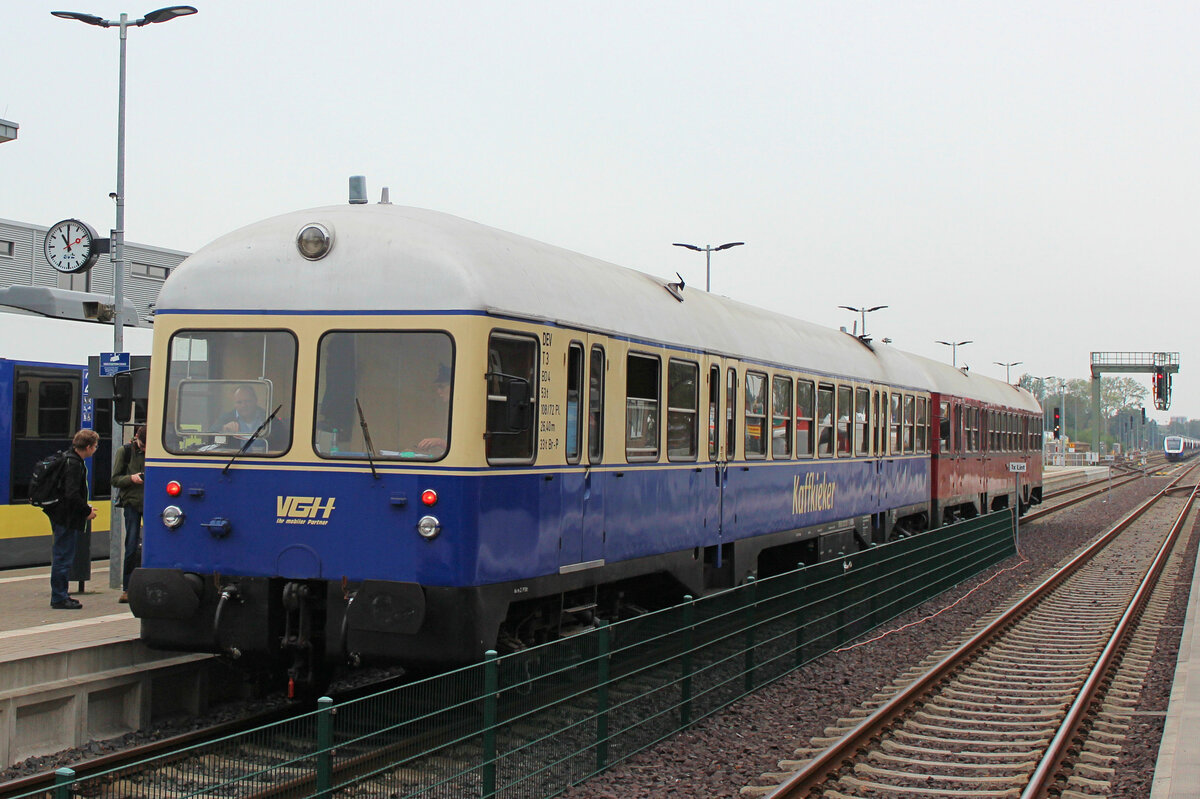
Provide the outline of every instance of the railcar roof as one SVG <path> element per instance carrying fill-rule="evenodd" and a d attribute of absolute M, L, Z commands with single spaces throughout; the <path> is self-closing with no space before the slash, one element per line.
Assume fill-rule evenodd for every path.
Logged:
<path fill-rule="evenodd" d="M 247 226 L 209 244 L 184 261 L 165 284 L 158 298 L 158 313 L 180 310 L 377 312 L 381 310 L 417 312 L 468 311 L 552 321 L 562 325 L 781 365 L 799 364 L 816 372 L 971 396 L 988 401 L 1037 409 L 1032 397 L 1005 384 L 876 344 L 874 351 L 854 336 L 686 286 L 680 303 L 666 288 L 667 280 L 439 212 L 400 206 L 363 204 L 333 206 L 290 213 Z M 294 243 L 298 232 L 309 223 L 323 223 L 334 235 L 330 255 L 314 263 L 301 258 Z"/>

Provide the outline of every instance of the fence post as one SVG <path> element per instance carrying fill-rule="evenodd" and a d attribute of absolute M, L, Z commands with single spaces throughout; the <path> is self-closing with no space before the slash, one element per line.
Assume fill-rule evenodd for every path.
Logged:
<path fill-rule="evenodd" d="M 611 633 L 607 620 L 600 620 L 598 634 L 597 669 L 597 738 L 596 761 L 597 771 L 603 771 L 608 765 L 608 727 Z"/>
<path fill-rule="evenodd" d="M 322 696 L 317 701 L 318 708 L 317 723 L 317 778 L 316 782 L 317 796 L 326 799 L 332 795 L 331 789 L 332 785 L 333 701 L 330 697 Z"/>
<path fill-rule="evenodd" d="M 497 751 L 497 732 L 499 677 L 498 672 L 498 653 L 494 650 L 487 650 L 485 654 L 484 673 L 484 695 L 482 773 L 482 795 L 485 799 L 494 796 L 496 791 Z"/>
<path fill-rule="evenodd" d="M 694 597 L 690 595 L 684 595 L 684 647 L 681 659 L 681 686 L 680 727 L 685 728 L 690 725 L 692 706 L 692 655 L 694 644 Z"/>
<path fill-rule="evenodd" d="M 745 647 L 744 689 L 747 694 L 753 690 L 754 682 L 755 658 L 755 628 L 757 612 L 757 586 L 754 575 L 750 575 L 746 579 L 747 584 L 744 589 L 747 595 L 745 606 L 746 610 Z"/>
<path fill-rule="evenodd" d="M 804 586 L 805 568 L 804 563 L 798 563 L 796 570 L 795 592 L 796 602 L 795 631 L 795 642 L 794 647 L 796 668 L 804 664 L 804 652 L 806 633 L 806 607 Z"/>
<path fill-rule="evenodd" d="M 70 795 L 70 786 L 75 777 L 75 772 L 69 768 L 64 767 L 56 770 L 55 775 L 54 799 L 69 799 Z"/>

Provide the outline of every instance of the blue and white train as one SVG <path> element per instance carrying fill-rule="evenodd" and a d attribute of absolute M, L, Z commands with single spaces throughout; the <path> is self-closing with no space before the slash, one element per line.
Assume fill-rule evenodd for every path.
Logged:
<path fill-rule="evenodd" d="M 1164 438 L 1164 451 L 1168 461 L 1180 461 L 1192 457 L 1200 448 L 1200 440 L 1195 439 L 1185 436 L 1169 435 Z"/>
<path fill-rule="evenodd" d="M 692 595 L 704 594 L 936 526 L 947 519 L 1040 500 L 1040 406 L 1028 392 L 1000 381 L 444 214 L 386 204 L 351 204 L 292 213 L 246 227 L 208 245 L 177 268 L 158 296 L 150 403 L 144 558 L 128 592 L 145 640 L 154 647 L 225 653 L 286 668 L 294 682 L 318 684 L 334 662 L 388 661 L 421 668 L 474 662 L 487 650 L 520 647 Z M 1018 460 L 1030 464 L 1017 486 L 1002 464 Z"/>

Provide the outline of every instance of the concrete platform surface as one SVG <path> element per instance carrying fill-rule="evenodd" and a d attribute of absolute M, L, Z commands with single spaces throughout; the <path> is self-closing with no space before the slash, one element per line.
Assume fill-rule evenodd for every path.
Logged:
<path fill-rule="evenodd" d="M 1200 617 L 1200 568 L 1194 571 L 1172 690 L 1151 789 L 1151 799 L 1200 799 Z"/>

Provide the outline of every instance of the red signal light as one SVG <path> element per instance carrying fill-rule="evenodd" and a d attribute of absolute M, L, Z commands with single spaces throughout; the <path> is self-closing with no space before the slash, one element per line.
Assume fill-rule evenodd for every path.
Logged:
<path fill-rule="evenodd" d="M 176 497 L 180 495 L 182 490 L 181 484 L 177 481 L 171 480 L 166 485 L 166 491 L 169 496 Z"/>
<path fill-rule="evenodd" d="M 424 505 L 430 507 L 436 504 L 438 497 L 435 491 L 431 489 L 425 489 L 421 495 L 421 500 Z"/>

